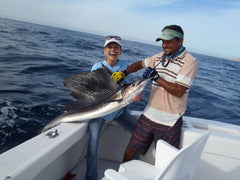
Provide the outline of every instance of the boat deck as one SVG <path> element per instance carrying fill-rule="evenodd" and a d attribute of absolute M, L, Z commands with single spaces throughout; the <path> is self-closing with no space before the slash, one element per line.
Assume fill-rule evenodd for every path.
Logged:
<path fill-rule="evenodd" d="M 121 162 L 116 162 L 107 160 L 99 159 L 98 162 L 98 180 L 101 180 L 104 175 L 104 171 L 109 168 L 113 169 L 118 170 L 120 163 Z M 86 158 L 84 158 L 74 170 L 72 173 L 72 174 L 76 174 L 76 175 L 75 179 L 78 180 L 83 180 L 85 179 L 86 165 Z"/>
<path fill-rule="evenodd" d="M 73 169 L 72 174 L 76 174 L 76 180 L 84 180 L 86 169 L 86 153 L 88 138 L 87 127 L 87 123 L 63 123 L 49 131 L 55 131 L 57 129 L 58 135 L 53 138 L 47 136 L 48 132 L 40 134 L 33 138 L 0 155 L 0 179 L 5 179 L 18 180 L 22 179 L 27 180 L 59 180 L 63 178 L 69 170 Z M 240 128 L 239 126 L 197 118 L 189 117 L 184 117 L 184 123 L 180 147 L 183 147 L 191 142 L 202 133 L 207 130 L 213 130 L 204 150 L 201 158 L 194 174 L 194 180 L 210 180 L 214 179 L 223 180 L 228 179 L 235 180 L 239 180 L 240 164 L 240 158 L 239 154 L 240 144 Z M 99 160 L 98 165 L 98 179 L 102 179 L 105 170 L 111 168 L 117 171 L 124 155 L 124 152 L 132 134 L 125 130 L 115 122 L 111 123 L 106 122 L 104 126 L 99 142 L 98 155 Z M 155 155 L 154 143 L 145 155 L 139 157 L 139 159 L 154 165 Z M 84 159 L 78 163 L 78 159 Z"/>

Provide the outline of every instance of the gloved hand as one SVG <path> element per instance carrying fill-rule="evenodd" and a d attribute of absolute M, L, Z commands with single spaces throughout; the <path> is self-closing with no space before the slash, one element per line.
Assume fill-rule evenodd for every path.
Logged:
<path fill-rule="evenodd" d="M 158 72 L 154 69 L 150 67 L 148 67 L 143 74 L 143 78 L 148 78 L 148 79 L 156 81 L 159 77 Z"/>
<path fill-rule="evenodd" d="M 111 78 L 115 80 L 116 82 L 120 82 L 124 80 L 126 78 L 127 74 L 125 70 L 123 71 L 117 71 L 113 73 L 112 72 Z"/>

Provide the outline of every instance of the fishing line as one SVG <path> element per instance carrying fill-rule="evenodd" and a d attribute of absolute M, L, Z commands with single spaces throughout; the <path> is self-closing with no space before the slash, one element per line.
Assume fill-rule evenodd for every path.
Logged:
<path fill-rule="evenodd" d="M 70 172 L 73 172 L 79 164 L 83 161 L 85 157 L 85 153 L 87 145 L 89 138 L 88 136 L 88 138 L 84 138 L 85 140 L 84 144 L 84 148 L 76 164 L 72 169 Z M 115 120 L 122 110 L 126 109 L 128 107 L 125 107 L 119 110 L 119 111 L 114 117 L 102 131 L 100 134 L 99 139 L 99 141 L 101 137 L 106 131 L 110 126 L 114 120 Z M 90 121 L 89 122 L 90 124 Z"/>
<path fill-rule="evenodd" d="M 114 117 L 102 131 L 100 135 L 100 138 L 102 136 L 112 123 L 120 113 L 121 111 L 127 108 L 127 107 L 120 109 L 119 111 Z"/>

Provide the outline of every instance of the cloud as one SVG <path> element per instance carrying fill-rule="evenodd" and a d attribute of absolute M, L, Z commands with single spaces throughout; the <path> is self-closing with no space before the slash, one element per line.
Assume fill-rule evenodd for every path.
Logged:
<path fill-rule="evenodd" d="M 199 3 L 198 1 L 172 0 L 130 0 L 114 1 L 110 0 L 23 0 L 1 0 L 0 13 L 0 17 L 4 17 L 36 23 L 78 30 L 102 35 L 117 34 L 128 40 L 133 40 L 155 44 L 154 40 L 160 33 L 163 27 L 170 24 L 178 24 L 183 27 L 185 34 L 185 45 L 191 49 L 225 54 L 225 56 L 237 55 L 238 51 L 237 48 L 240 36 L 236 36 L 240 27 L 239 21 L 240 13 L 240 6 L 239 1 L 206 1 L 204 0 Z"/>

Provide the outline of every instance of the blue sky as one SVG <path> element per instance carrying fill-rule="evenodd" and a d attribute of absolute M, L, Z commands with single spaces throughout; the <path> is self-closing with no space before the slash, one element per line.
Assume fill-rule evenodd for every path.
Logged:
<path fill-rule="evenodd" d="M 87 32 L 102 35 L 106 35 L 113 34 L 120 35 L 123 39 L 136 41 L 156 45 L 161 45 L 161 43 L 156 43 L 155 40 L 161 33 L 162 28 L 167 25 L 174 24 L 181 25 L 185 33 L 184 44 L 190 51 L 213 56 L 228 58 L 240 58 L 240 22 L 240 0 L 178 0 L 1 0 L 0 5 L 0 17 L 26 21 L 46 25 L 60 27 Z"/>

